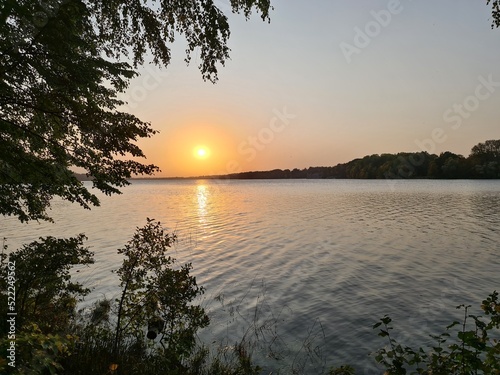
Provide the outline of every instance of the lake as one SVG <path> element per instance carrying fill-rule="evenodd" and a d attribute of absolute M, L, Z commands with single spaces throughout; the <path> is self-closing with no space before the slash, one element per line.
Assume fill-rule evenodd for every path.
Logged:
<path fill-rule="evenodd" d="M 41 223 L 21 224 L 14 218 L 2 218 L 0 236 L 6 237 L 10 250 L 41 235 L 70 236 L 83 232 L 89 237 L 88 244 L 95 253 L 96 263 L 92 268 L 78 270 L 78 278 L 95 289 L 87 303 L 99 298 L 117 296 L 117 277 L 110 272 L 120 266 L 121 258 L 115 253 L 132 235 L 136 227 L 145 225 L 147 217 L 161 221 L 168 230 L 177 234 L 179 240 L 171 254 L 181 262 L 192 262 L 198 283 L 207 289 L 200 302 L 210 313 L 212 324 L 200 334 L 200 338 L 210 343 L 214 339 L 229 346 L 244 338 L 268 373 L 279 368 L 284 374 L 296 369 L 298 373 L 317 374 L 330 365 L 352 364 L 361 374 L 380 374 L 369 354 L 386 344 L 371 327 L 384 313 L 393 317 L 394 336 L 410 346 L 431 343 L 429 334 L 441 333 L 447 324 L 460 315 L 455 306 L 464 303 L 473 305 L 473 311 L 479 311 L 480 302 L 492 291 L 500 288 L 500 181 L 364 180 L 256 180 L 252 181 L 178 180 L 136 181 L 123 190 L 124 195 L 102 198 L 102 206 L 89 211 L 64 201 L 55 201 L 51 213 L 57 224 Z"/>

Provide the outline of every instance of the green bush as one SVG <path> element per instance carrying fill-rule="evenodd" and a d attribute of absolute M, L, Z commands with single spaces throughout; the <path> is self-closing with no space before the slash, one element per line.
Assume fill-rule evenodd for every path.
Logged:
<path fill-rule="evenodd" d="M 378 350 L 375 359 L 387 369 L 386 374 L 395 375 L 408 374 L 435 374 L 458 375 L 481 374 L 500 374 L 500 344 L 499 340 L 500 312 L 500 306 L 498 298 L 498 294 L 495 290 L 482 303 L 481 307 L 489 321 L 484 321 L 481 317 L 469 314 L 469 305 L 461 305 L 456 308 L 464 310 L 464 316 L 461 322 L 455 321 L 447 327 L 447 331 L 437 336 L 430 335 L 437 343 L 427 350 L 422 348 L 415 349 L 402 345 L 392 338 L 390 332 L 393 328 L 390 324 L 392 320 L 387 315 L 372 327 L 380 329 L 379 336 L 388 338 L 388 347 Z M 452 334 L 456 334 L 456 338 L 452 339 Z"/>
<path fill-rule="evenodd" d="M 94 263 L 93 253 L 82 245 L 86 237 L 82 234 L 76 237 L 67 239 L 57 239 L 53 237 L 41 238 L 8 255 L 8 261 L 15 264 L 15 309 L 17 313 L 17 327 L 23 327 L 25 323 L 35 323 L 44 332 L 54 333 L 66 330 L 70 320 L 73 315 L 77 301 L 86 295 L 91 291 L 79 283 L 71 280 L 70 272 L 71 268 L 77 265 L 88 265 Z M 6 309 L 7 305 L 6 280 L 8 280 L 8 270 L 4 258 L 0 272 L 2 283 L 2 298 L 6 301 L 1 303 L 0 309 Z M 1 331 L 5 332 L 6 326 L 2 326 Z"/>
<path fill-rule="evenodd" d="M 192 302 L 205 291 L 196 284 L 196 278 L 190 275 L 191 264 L 177 265 L 175 259 L 168 255 L 168 250 L 176 240 L 175 236 L 165 233 L 160 223 L 149 219 L 143 228 L 138 228 L 132 239 L 117 252 L 125 257 L 121 266 L 115 273 L 119 276 L 121 290 L 120 297 L 114 301 L 98 301 L 89 314 L 81 317 L 74 330 L 79 333 L 81 350 L 65 363 L 68 373 L 75 374 L 100 373 L 115 367 L 118 374 L 156 373 L 183 374 L 189 373 L 187 365 L 195 349 L 197 330 L 208 325 L 210 321 L 203 308 Z M 146 330 L 154 324 L 158 329 L 158 337 L 151 340 L 146 339 Z"/>
<path fill-rule="evenodd" d="M 70 270 L 77 265 L 93 264 L 93 253 L 83 246 L 85 236 L 81 235 L 74 238 L 58 239 L 51 237 L 41 238 L 6 256 L 2 253 L 0 273 L 1 280 L 0 295 L 0 309 L 2 316 L 7 316 L 11 293 L 15 289 L 15 304 L 9 312 L 15 312 L 15 341 L 9 338 L 9 326 L 6 319 L 2 319 L 0 326 L 1 341 L 0 346 L 2 353 L 6 353 L 11 341 L 15 342 L 15 369 L 5 361 L 0 362 L 0 373 L 33 374 L 53 374 L 62 369 L 60 360 L 70 354 L 76 338 L 71 332 L 69 327 L 74 316 L 77 302 L 91 291 L 71 279 Z M 7 264 L 16 265 L 9 268 Z M 4 251 L 8 249 L 4 246 Z"/>
<path fill-rule="evenodd" d="M 64 358 L 69 356 L 73 350 L 76 337 L 71 335 L 51 334 L 46 334 L 42 332 L 36 324 L 26 324 L 16 336 L 16 344 L 15 367 L 8 366 L 6 362 L 0 363 L 0 373 L 5 374 L 33 375 L 48 374 L 58 374 L 64 369 L 60 362 Z M 6 353 L 9 347 L 10 340 L 4 339 L 0 342 L 0 349 L 2 353 Z"/>

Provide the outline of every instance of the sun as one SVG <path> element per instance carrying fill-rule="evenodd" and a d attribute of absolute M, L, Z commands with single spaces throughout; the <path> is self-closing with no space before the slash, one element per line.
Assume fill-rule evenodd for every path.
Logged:
<path fill-rule="evenodd" d="M 210 152 L 208 148 L 204 146 L 196 146 L 194 150 L 194 156 L 199 159 L 206 159 L 210 156 Z"/>

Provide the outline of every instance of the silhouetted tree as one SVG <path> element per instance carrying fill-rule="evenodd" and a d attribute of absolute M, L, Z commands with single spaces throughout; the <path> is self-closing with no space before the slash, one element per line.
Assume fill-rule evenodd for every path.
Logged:
<path fill-rule="evenodd" d="M 488 6 L 491 2 L 492 8 L 492 15 L 493 19 L 492 24 L 492 28 L 499 27 L 500 27 L 500 0 L 487 0 L 487 2 Z"/>
<path fill-rule="evenodd" d="M 500 160 L 500 140 L 488 140 L 483 143 L 480 143 L 474 146 L 471 151 L 471 157 L 478 157 L 482 161 L 496 161 Z"/>
<path fill-rule="evenodd" d="M 479 143 L 472 148 L 471 153 L 469 157 L 469 161 L 477 177 L 484 178 L 500 178 L 500 140 L 488 140 L 483 143 Z"/>
<path fill-rule="evenodd" d="M 312 178 L 329 179 L 333 178 L 344 179 L 410 179 L 427 178 L 450 179 L 477 178 L 500 178 L 500 140 L 492 140 L 476 145 L 472 150 L 471 155 L 467 158 L 461 155 L 446 151 L 438 155 L 421 152 L 390 154 L 375 154 L 356 159 L 330 167 L 310 167 L 306 169 L 281 170 L 246 172 L 233 174 L 221 177 L 236 179 L 280 179 L 291 178 L 295 179 Z"/>
<path fill-rule="evenodd" d="M 125 103 L 117 99 L 117 94 L 125 91 L 131 78 L 136 76 L 135 68 L 144 62 L 145 54 L 150 54 L 155 64 L 166 66 L 171 61 L 170 45 L 176 35 L 183 35 L 187 42 L 187 62 L 195 49 L 199 51 L 199 65 L 203 78 L 215 82 L 217 78 L 217 65 L 225 62 L 228 57 L 229 26 L 227 18 L 211 0 L 174 1 L 94 0 L 3 0 L 0 5 L 0 214 L 17 216 L 22 222 L 32 219 L 50 219 L 45 212 L 53 196 L 59 196 L 88 208 L 99 203 L 97 197 L 89 192 L 73 174 L 71 168 L 78 167 L 92 177 L 94 187 L 107 194 L 118 193 L 118 188 L 127 184 L 127 179 L 135 174 L 151 174 L 159 169 L 154 165 L 140 163 L 132 158 L 145 156 L 135 142 L 140 138 L 148 138 L 156 133 L 148 123 L 118 109 Z M 231 0 L 233 12 L 242 12 L 248 18 L 253 8 L 260 12 L 263 19 L 268 19 L 269 0 Z M 119 62 L 129 56 L 131 63 Z"/>

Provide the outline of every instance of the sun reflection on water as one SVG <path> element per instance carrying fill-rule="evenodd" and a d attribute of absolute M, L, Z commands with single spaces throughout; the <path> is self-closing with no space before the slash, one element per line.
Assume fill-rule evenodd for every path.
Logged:
<path fill-rule="evenodd" d="M 196 195 L 197 199 L 198 207 L 199 222 L 203 223 L 206 222 L 206 217 L 208 212 L 207 208 L 208 196 L 209 194 L 207 186 L 204 184 L 198 184 L 196 190 Z"/>

